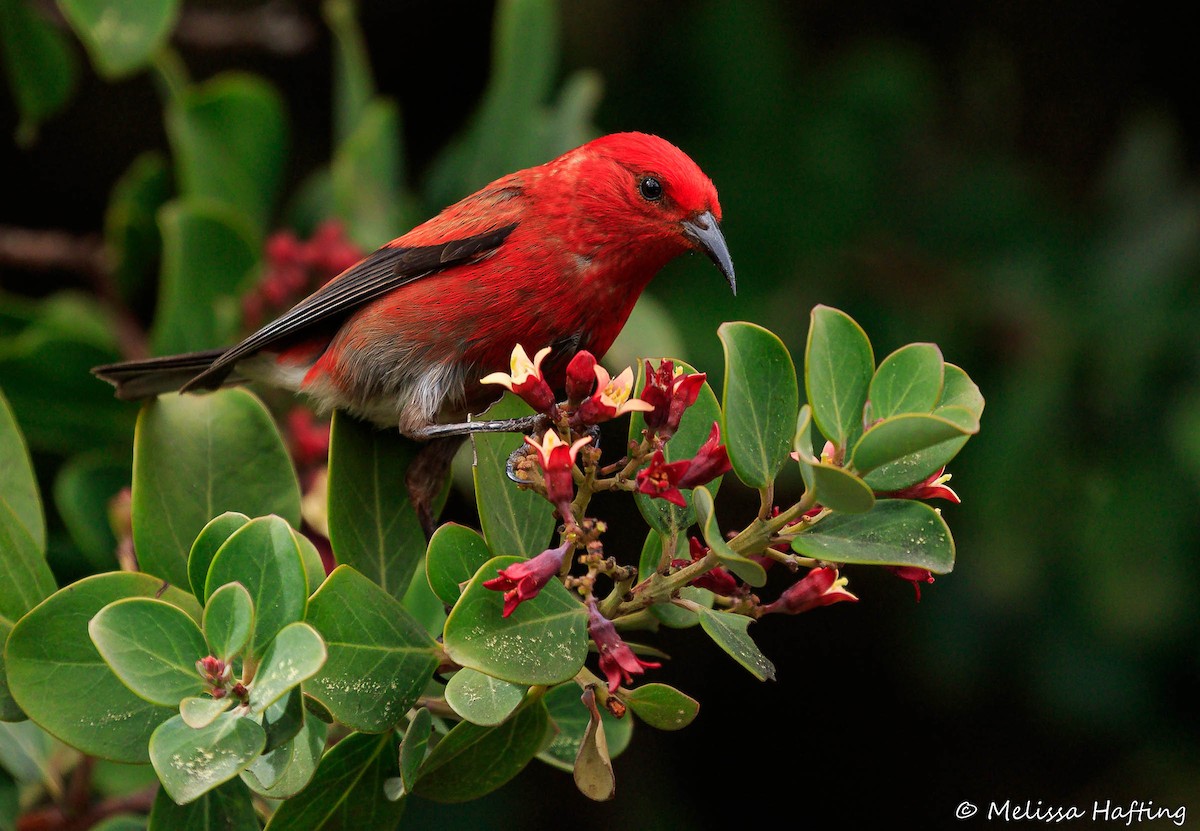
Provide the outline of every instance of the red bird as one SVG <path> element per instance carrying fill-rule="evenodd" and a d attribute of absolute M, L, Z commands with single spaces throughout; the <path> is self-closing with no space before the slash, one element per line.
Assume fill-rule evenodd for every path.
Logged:
<path fill-rule="evenodd" d="M 736 290 L 732 261 L 719 227 L 721 212 L 714 184 L 686 154 L 660 137 L 621 132 L 596 139 L 545 164 L 504 176 L 382 247 L 336 277 L 274 321 L 229 348 L 106 365 L 92 371 L 115 385 L 118 398 L 139 399 L 171 391 L 200 391 L 251 380 L 307 394 L 323 409 L 336 408 L 420 440 L 443 434 L 432 425 L 463 421 L 468 413 L 481 413 L 497 396 L 498 387 L 480 384 L 482 376 L 507 368 L 513 347 L 554 347 L 542 370 L 553 387 L 561 389 L 566 363 L 581 348 L 603 356 L 621 330 L 641 292 L 668 261 L 692 249 L 707 253 Z"/>

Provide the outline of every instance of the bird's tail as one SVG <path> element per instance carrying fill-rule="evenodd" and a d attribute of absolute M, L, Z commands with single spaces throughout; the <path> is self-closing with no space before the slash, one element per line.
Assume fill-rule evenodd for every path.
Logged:
<path fill-rule="evenodd" d="M 175 391 L 210 367 L 212 363 L 227 350 L 221 349 L 208 350 L 111 364 L 94 367 L 91 373 L 116 386 L 116 397 L 125 400 L 135 400 L 152 397 L 163 393 Z M 228 377 L 225 383 L 234 383 L 243 379 Z"/>

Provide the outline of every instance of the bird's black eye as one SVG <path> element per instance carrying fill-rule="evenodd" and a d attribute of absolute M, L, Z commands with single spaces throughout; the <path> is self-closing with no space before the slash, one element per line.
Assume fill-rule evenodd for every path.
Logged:
<path fill-rule="evenodd" d="M 663 191 L 663 187 L 660 181 L 656 178 L 652 176 L 646 176 L 641 179 L 638 186 L 640 195 L 648 201 L 656 201 L 662 197 Z"/>

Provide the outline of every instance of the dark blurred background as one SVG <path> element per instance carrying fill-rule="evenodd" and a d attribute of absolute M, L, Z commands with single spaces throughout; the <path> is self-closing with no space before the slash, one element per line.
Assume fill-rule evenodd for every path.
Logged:
<path fill-rule="evenodd" d="M 987 400 L 981 432 L 949 467 L 962 504 L 943 508 L 958 545 L 957 568 L 915 597 L 909 584 L 865 568 L 848 572 L 860 602 L 757 623 L 750 632 L 778 668 L 778 681 L 759 684 L 693 629 L 660 633 L 672 661 L 653 675 L 702 701 L 698 721 L 678 734 L 641 727 L 617 763 L 617 798 L 597 805 L 577 794 L 569 776 L 536 763 L 493 797 L 462 806 L 409 805 L 406 828 L 703 828 L 764 822 L 774 812 L 795 827 L 970 826 L 953 818 L 961 801 L 1080 806 L 1142 802 L 1200 812 L 1200 640 L 1197 497 L 1200 480 L 1200 190 L 1200 122 L 1191 28 L 1162 4 L 886 2 L 658 2 L 562 2 L 559 7 L 560 78 L 593 71 L 603 87 L 593 124 L 602 132 L 633 129 L 661 134 L 696 158 L 718 187 L 740 288 L 736 299 L 701 257 L 670 264 L 648 292 L 670 326 L 660 336 L 719 385 L 723 358 L 714 329 L 722 320 L 750 319 L 779 333 L 800 362 L 812 305 L 836 305 L 864 325 L 880 357 L 909 341 L 932 341 L 972 375 Z M 84 69 L 73 101 L 25 149 L 14 145 L 12 105 L 0 112 L 5 158 L 0 225 L 97 234 L 111 187 L 139 151 L 166 145 L 158 96 L 145 74 L 112 84 Z M 464 128 L 488 80 L 493 4 L 362 1 L 360 14 L 379 89 L 400 104 L 409 173 L 419 181 L 445 143 Z M 330 156 L 330 44 L 315 3 L 284 6 L 311 27 L 303 47 L 281 55 L 253 46 L 205 47 L 181 38 L 176 44 L 196 79 L 232 67 L 261 73 L 281 88 L 293 126 L 286 191 Z M 0 263 L 0 285 L 10 295 L 37 296 L 87 282 L 66 268 L 39 271 Z M 750 516 L 756 502 L 729 483 L 721 493 L 722 517 Z M 617 346 L 619 360 L 639 351 L 636 337 Z"/>

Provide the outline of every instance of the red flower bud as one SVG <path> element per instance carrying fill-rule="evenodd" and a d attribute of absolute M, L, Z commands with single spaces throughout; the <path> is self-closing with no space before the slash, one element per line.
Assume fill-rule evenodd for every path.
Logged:
<path fill-rule="evenodd" d="M 576 408 L 582 401 L 590 396 L 595 388 L 597 379 L 594 371 L 596 364 L 595 357 L 588 350 L 581 350 L 575 354 L 567 366 L 565 385 L 568 403 Z"/>

